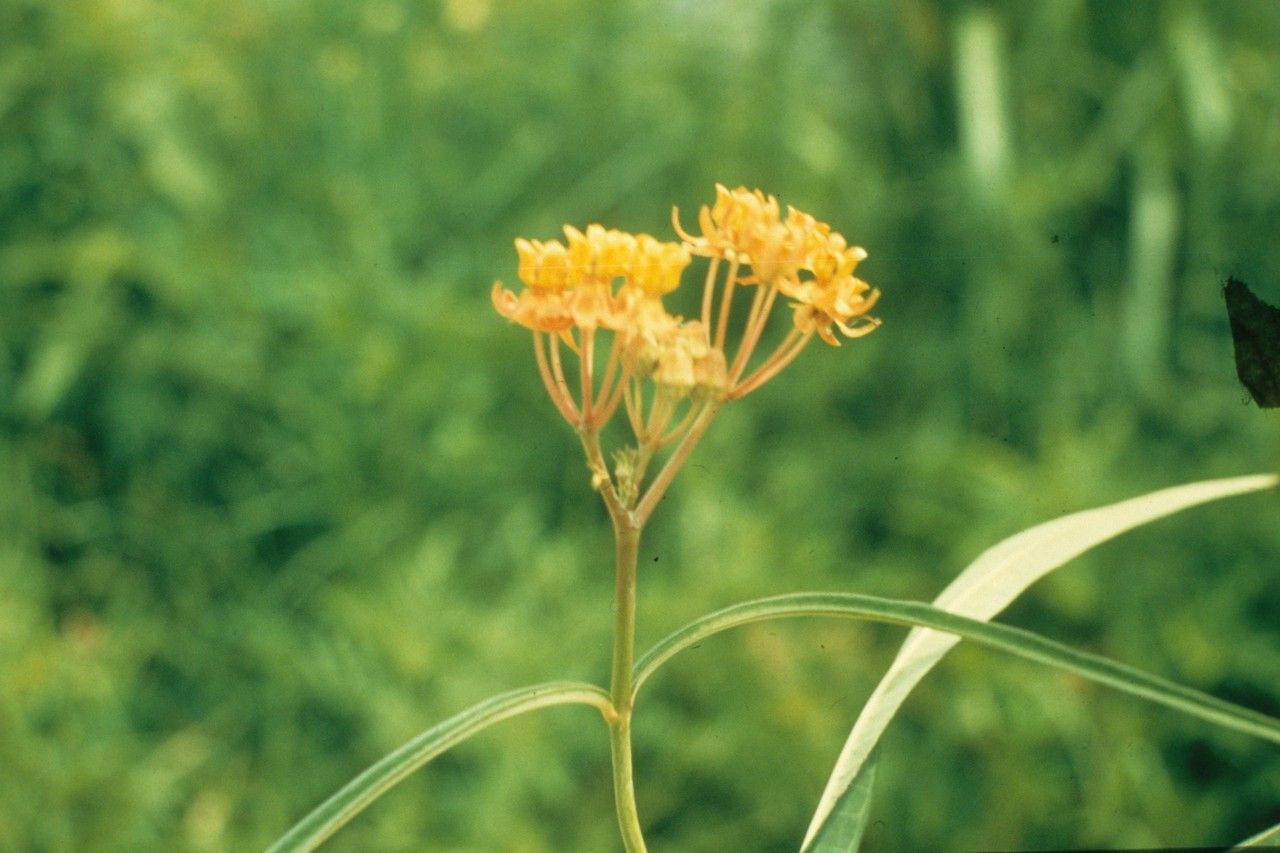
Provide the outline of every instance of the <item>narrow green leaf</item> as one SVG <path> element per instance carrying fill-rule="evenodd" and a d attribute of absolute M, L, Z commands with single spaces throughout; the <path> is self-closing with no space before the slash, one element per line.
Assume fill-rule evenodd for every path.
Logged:
<path fill-rule="evenodd" d="M 1280 720 L 1100 656 L 1090 654 L 1019 628 L 959 616 L 928 604 L 849 593 L 805 593 L 789 594 L 745 602 L 715 612 L 685 625 L 650 649 L 636 665 L 634 679 L 637 690 L 663 664 L 679 652 L 725 630 L 750 623 L 781 618 L 823 616 L 850 618 L 934 629 L 1058 669 L 1180 711 L 1215 724 L 1280 744 Z"/>
<path fill-rule="evenodd" d="M 942 609 L 979 620 L 992 619 L 1038 579 L 1090 549 L 1122 533 L 1186 508 L 1223 498 L 1275 487 L 1280 478 L 1267 474 L 1200 482 L 1157 491 L 1134 499 L 1061 517 L 1010 537 L 984 552 L 945 589 L 934 603 Z M 914 630 L 861 712 L 836 763 L 807 832 L 802 850 L 807 849 L 843 792 L 854 782 L 861 766 L 911 690 L 955 644 L 959 639 L 927 630 Z"/>
<path fill-rule="evenodd" d="M 268 851 L 308 851 L 317 847 L 379 797 L 414 771 L 453 746 L 495 723 L 531 711 L 562 704 L 587 704 L 607 713 L 611 707 L 608 694 L 593 685 L 570 682 L 551 682 L 516 690 L 490 698 L 423 732 L 370 767 L 316 808 L 276 842 Z"/>
<path fill-rule="evenodd" d="M 869 819 L 871 802 L 878 758 L 873 754 L 864 765 L 864 769 L 837 802 L 834 810 L 815 838 L 811 848 L 816 853 L 856 853 L 859 847 Z"/>
<path fill-rule="evenodd" d="M 1241 850 L 1249 848 L 1262 847 L 1280 847 L 1280 824 L 1277 824 L 1237 844 L 1232 850 Z"/>

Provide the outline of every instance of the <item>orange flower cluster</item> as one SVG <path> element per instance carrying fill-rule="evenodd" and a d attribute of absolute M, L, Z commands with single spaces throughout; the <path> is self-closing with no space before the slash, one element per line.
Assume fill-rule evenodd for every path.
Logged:
<path fill-rule="evenodd" d="M 662 243 L 647 234 L 637 236 L 591 224 L 584 233 L 570 226 L 564 226 L 568 247 L 557 240 L 543 241 L 515 240 L 519 260 L 518 275 L 527 288 L 517 296 L 495 282 L 492 293 L 493 303 L 500 314 L 535 331 L 563 332 L 575 326 L 583 329 L 601 327 L 618 332 L 629 326 L 632 307 L 642 301 L 640 297 L 665 293 L 674 290 L 691 256 L 677 243 Z M 615 293 L 611 284 L 621 279 L 621 288 Z"/>
<path fill-rule="evenodd" d="M 495 308 L 505 317 L 536 332 L 556 333 L 576 352 L 579 342 L 569 331 L 576 329 L 582 336 L 600 330 L 616 333 L 614 360 L 620 359 L 629 375 L 637 379 L 652 379 L 658 384 L 681 394 L 700 389 L 712 391 L 723 384 L 723 358 L 718 360 L 708 347 L 693 344 L 706 338 L 695 321 L 687 322 L 666 312 L 660 297 L 676 289 L 692 256 L 678 243 L 662 242 L 647 234 L 635 235 L 593 224 L 581 231 L 571 226 L 564 226 L 565 242 L 517 239 L 518 275 L 526 287 L 518 296 L 495 282 L 492 295 Z M 548 359 L 550 386 L 560 396 L 561 384 L 556 380 L 557 358 Z"/>
<path fill-rule="evenodd" d="M 593 437 L 624 402 L 641 456 L 675 439 L 708 412 L 761 386 L 794 360 L 814 336 L 838 346 L 837 331 L 848 338 L 866 335 L 880 324 L 868 314 L 880 294 L 854 274 L 867 253 L 812 216 L 789 207 L 784 217 L 777 199 L 756 190 L 717 188 L 714 204 L 699 209 L 697 236 L 684 231 L 673 209 L 673 221 L 682 243 L 663 242 L 647 234 L 634 235 L 592 224 L 583 231 L 565 225 L 564 242 L 517 239 L 518 274 L 525 287 L 518 295 L 495 282 L 491 296 L 499 314 L 533 331 L 538 365 L 546 388 L 564 417 L 585 436 Z M 693 255 L 710 258 L 699 320 L 685 320 L 666 311 L 661 298 L 675 290 Z M 779 293 L 792 303 L 793 327 L 773 353 L 747 371 Z M 738 286 L 755 286 L 732 360 L 726 355 L 730 314 Z M 580 389 L 573 393 L 561 357 L 562 344 L 577 356 Z M 607 356 L 597 359 L 598 334 L 613 336 Z M 688 401 L 683 419 L 675 417 L 683 401 Z"/>
<path fill-rule="evenodd" d="M 848 337 L 859 337 L 875 330 L 880 321 L 867 315 L 878 299 L 879 293 L 853 274 L 867 253 L 861 247 L 849 246 L 844 237 L 810 215 L 789 206 L 786 218 L 781 216 L 777 198 L 743 188 L 732 190 L 717 184 L 715 204 L 701 207 L 698 219 L 702 234 L 694 237 L 683 229 L 674 210 L 673 223 L 690 253 L 752 267 L 753 276 L 738 279 L 738 283 L 775 287 L 794 302 L 796 327 L 803 333 L 815 332 L 827 343 L 838 347 L 839 339 L 832 333 L 832 326 Z"/>

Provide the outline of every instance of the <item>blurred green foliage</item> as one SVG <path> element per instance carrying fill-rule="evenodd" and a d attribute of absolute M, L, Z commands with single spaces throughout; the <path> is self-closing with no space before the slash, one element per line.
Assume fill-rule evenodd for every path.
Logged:
<path fill-rule="evenodd" d="M 1182 481 L 1276 468 L 1278 422 L 1241 402 L 1219 288 L 1229 272 L 1280 300 L 1280 11 L 1272 1 L 981 3 L 870 0 L 536 2 L 0 0 L 0 849 L 246 849 L 263 845 L 370 762 L 430 724 L 498 690 L 556 677 L 607 677 L 611 590 L 609 534 L 573 439 L 542 395 L 525 335 L 503 325 L 486 303 L 491 280 L 515 278 L 511 238 L 593 221 L 664 234 L 671 203 L 693 210 L 718 182 L 759 186 L 830 221 L 871 253 L 862 271 L 883 290 L 881 331 L 836 351 L 814 346 L 776 382 L 723 414 L 651 526 L 641 559 L 640 647 L 711 608 L 772 592 L 834 588 L 927 599 L 987 544 L 1047 517 Z M 963 647 L 913 696 L 886 742 L 867 849 L 1211 845 L 1233 842 L 1279 817 L 1280 758 L 1273 749 L 1040 669 Z M 678 659 L 645 692 L 636 725 L 639 804 L 655 850 L 794 850 L 853 717 L 903 635 L 889 628 L 813 623 L 747 628 Z M 1280 712 L 1276 500 L 1258 496 L 1193 512 L 1123 538 L 1036 588 L 1007 619 L 1272 713 Z M 606 736 L 588 709 L 561 709 L 504 724 L 415 775 L 335 839 L 334 849 L 615 850 Z"/>

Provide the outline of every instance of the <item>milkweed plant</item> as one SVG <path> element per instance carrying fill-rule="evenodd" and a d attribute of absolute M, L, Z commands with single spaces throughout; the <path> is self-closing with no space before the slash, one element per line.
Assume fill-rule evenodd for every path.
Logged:
<path fill-rule="evenodd" d="M 427 730 L 377 762 L 303 818 L 274 845 L 272 850 L 312 850 L 402 779 L 451 747 L 501 720 L 555 705 L 584 704 L 597 708 L 610 736 L 615 807 L 621 839 L 627 851 L 646 850 L 633 776 L 631 734 L 639 690 L 653 673 L 676 654 L 713 634 L 747 623 L 800 616 L 852 618 L 906 625 L 912 628 L 897 657 L 857 717 L 806 833 L 796 832 L 801 851 L 852 851 L 858 847 L 871 801 L 878 740 L 913 687 L 961 638 L 1063 670 L 1229 728 L 1280 744 L 1280 720 L 1023 630 L 989 622 L 1035 581 L 1089 549 L 1127 530 L 1197 504 L 1278 486 L 1276 474 L 1262 474 L 1188 484 L 1056 519 L 1017 534 L 982 553 L 930 604 L 841 592 L 803 592 L 744 602 L 702 617 L 674 632 L 638 659 L 635 654 L 637 555 L 643 531 L 691 453 L 723 407 L 742 399 L 783 373 L 815 337 L 832 348 L 875 331 L 881 321 L 871 314 L 881 293 L 856 275 L 867 254 L 831 226 L 758 190 L 717 188 L 714 203 L 700 208 L 695 225 L 687 231 L 673 208 L 674 242 L 593 225 L 564 228 L 564 241 L 516 239 L 518 293 L 495 282 L 491 297 L 498 314 L 530 332 L 536 370 L 555 409 L 579 437 L 592 484 L 613 523 L 616 566 L 612 667 L 608 686 L 555 681 L 496 695 Z M 695 257 L 704 268 L 699 315 L 691 320 L 671 313 L 662 300 L 678 289 Z M 619 422 L 626 441 L 607 450 L 605 430 Z M 1241 844 L 1274 843 L 1280 836 L 1276 826 Z M 766 332 L 780 318 L 787 331 L 780 337 Z"/>

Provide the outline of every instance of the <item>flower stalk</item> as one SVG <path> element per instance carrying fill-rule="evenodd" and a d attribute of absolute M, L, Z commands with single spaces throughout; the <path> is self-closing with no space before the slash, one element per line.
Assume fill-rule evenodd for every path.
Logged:
<path fill-rule="evenodd" d="M 516 295 L 495 281 L 491 297 L 499 314 L 533 331 L 534 357 L 540 377 L 554 406 L 580 437 L 594 489 L 599 492 L 613 524 L 616 562 L 615 615 L 609 704 L 604 713 L 609 726 L 616 811 L 622 838 L 629 853 L 646 850 L 636 803 L 631 738 L 638 551 L 643 528 L 722 406 L 759 388 L 789 366 L 815 337 L 838 347 L 836 332 L 851 339 L 872 332 L 880 323 L 868 314 L 880 294 L 852 273 L 867 254 L 816 218 L 790 207 L 783 217 L 777 200 L 758 191 L 717 186 L 715 204 L 699 209 L 697 235 L 685 231 L 674 208 L 671 217 L 680 242 L 662 242 L 646 234 L 634 235 L 596 225 L 564 228 L 565 242 L 516 239 L 519 277 L 526 288 Z M 661 299 L 679 286 L 681 276 L 694 257 L 708 259 L 698 320 L 668 314 Z M 790 300 L 793 326 L 772 353 L 761 359 L 753 358 L 780 294 Z M 632 442 L 614 451 L 611 471 L 601 441 L 617 409 L 623 407 Z M 736 292 L 755 288 L 737 335 L 730 334 Z M 668 455 L 646 487 L 646 474 L 669 447 Z M 564 360 L 577 357 L 577 371 Z M 732 360 L 725 355 L 735 342 Z"/>

